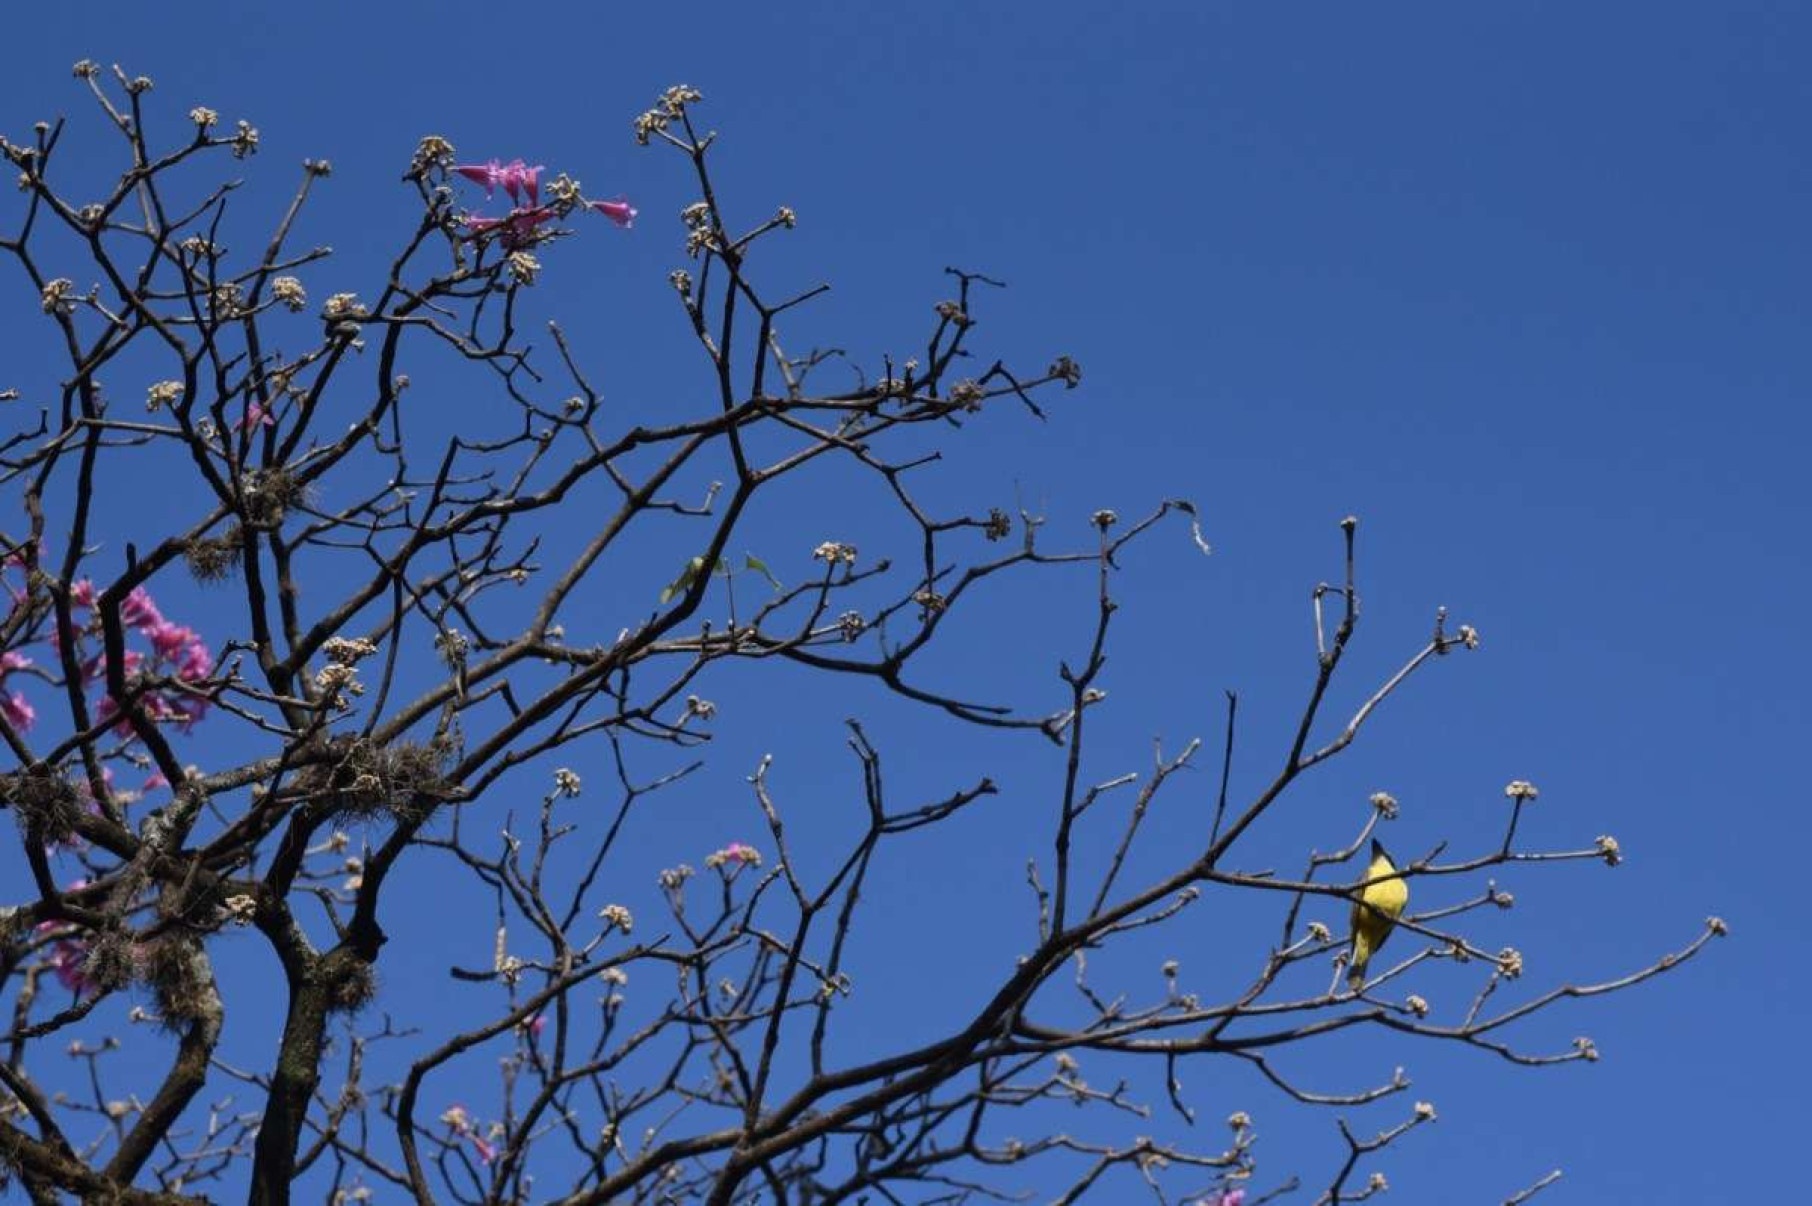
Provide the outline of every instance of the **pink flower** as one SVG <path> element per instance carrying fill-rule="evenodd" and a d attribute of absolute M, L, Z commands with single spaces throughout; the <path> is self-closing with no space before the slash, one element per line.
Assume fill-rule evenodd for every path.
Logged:
<path fill-rule="evenodd" d="M 720 869 L 725 867 L 750 866 L 760 866 L 762 859 L 760 852 L 754 848 L 737 841 L 733 841 L 724 847 L 706 856 L 705 863 L 707 867 Z"/>
<path fill-rule="evenodd" d="M 83 579 L 76 582 L 72 587 L 70 592 L 72 605 L 77 607 L 90 608 L 94 606 L 96 598 L 96 589 L 91 579 Z"/>
<path fill-rule="evenodd" d="M 10 650 L 0 654 L 0 680 L 7 674 L 33 665 L 31 658 L 19 652 Z"/>
<path fill-rule="evenodd" d="M 626 229 L 631 227 L 638 212 L 623 196 L 612 200 L 596 201 L 588 203 L 588 207 L 604 215 L 620 227 Z"/>
<path fill-rule="evenodd" d="M 555 211 L 549 207 L 537 206 L 532 208 L 517 208 L 502 219 L 470 215 L 465 218 L 465 224 L 476 239 L 499 231 L 503 248 L 508 252 L 532 244 L 537 227 L 555 217 Z"/>
<path fill-rule="evenodd" d="M 1219 1199 L 1218 1206 L 1243 1206 L 1246 1196 L 1246 1190 L 1242 1188 L 1223 1192 Z"/>
<path fill-rule="evenodd" d="M 66 988 L 80 996 L 88 995 L 96 988 L 87 976 L 85 968 L 88 955 L 88 947 L 86 941 L 76 938 L 64 938 L 58 940 L 51 949 L 49 964 L 58 981 Z"/>
<path fill-rule="evenodd" d="M 256 426 L 275 427 L 275 421 L 271 412 L 260 402 L 253 400 L 247 404 L 243 418 L 237 426 L 237 430 L 244 431 Z"/>
<path fill-rule="evenodd" d="M 471 1137 L 474 1148 L 482 1164 L 488 1165 L 493 1162 L 496 1156 L 496 1151 L 492 1144 L 477 1134 L 473 1134 Z"/>
<path fill-rule="evenodd" d="M 189 633 L 189 642 L 182 651 L 177 667 L 177 677 L 186 683 L 194 683 L 204 679 L 212 672 L 214 667 L 208 647 Z"/>
<path fill-rule="evenodd" d="M 539 1039 L 545 1030 L 546 1020 L 542 1014 L 536 1013 L 524 1021 L 522 1025 L 532 1038 Z"/>
<path fill-rule="evenodd" d="M 105 653 L 98 653 L 84 663 L 82 667 L 85 678 L 90 681 L 97 681 L 104 678 L 107 672 L 107 661 Z M 144 660 L 143 653 L 129 649 L 125 651 L 123 662 L 125 674 L 130 677 L 139 672 Z"/>
<path fill-rule="evenodd" d="M 0 692 L 0 714 L 4 714 L 6 720 L 15 730 L 28 730 L 35 721 L 35 709 L 24 696 L 16 692 Z"/>
<path fill-rule="evenodd" d="M 149 593 L 144 587 L 140 586 L 133 589 L 122 603 L 120 613 L 123 622 L 133 627 L 141 629 L 153 624 L 161 623 L 163 619 Z"/>
<path fill-rule="evenodd" d="M 196 638 L 196 634 L 189 628 L 166 621 L 160 621 L 147 627 L 144 632 L 158 656 L 167 660 L 175 660 Z"/>
<path fill-rule="evenodd" d="M 505 165 L 493 158 L 483 164 L 454 166 L 454 172 L 485 187 L 487 197 L 493 195 L 495 189 L 501 187 L 514 203 L 526 195 L 532 205 L 538 205 L 538 176 L 544 169 L 543 164 L 530 167 L 518 158 Z"/>

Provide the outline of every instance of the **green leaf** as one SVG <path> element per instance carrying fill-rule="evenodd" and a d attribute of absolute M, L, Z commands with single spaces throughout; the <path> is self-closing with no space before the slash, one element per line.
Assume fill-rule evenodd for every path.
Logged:
<path fill-rule="evenodd" d="M 696 556 L 689 559 L 677 578 L 660 592 L 659 603 L 664 605 L 680 594 L 689 589 L 705 566 L 704 556 Z"/>
<path fill-rule="evenodd" d="M 770 583 L 774 590 L 778 592 L 784 589 L 782 584 L 775 576 L 764 561 L 751 554 L 745 554 L 745 568 L 759 573 Z"/>

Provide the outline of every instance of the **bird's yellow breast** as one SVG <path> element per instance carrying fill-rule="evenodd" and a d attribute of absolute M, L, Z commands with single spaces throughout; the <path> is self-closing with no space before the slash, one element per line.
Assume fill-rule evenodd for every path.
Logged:
<path fill-rule="evenodd" d="M 1402 913 L 1407 904 L 1409 892 L 1406 880 L 1400 877 L 1378 878 L 1393 875 L 1395 869 L 1388 859 L 1379 858 L 1373 861 L 1367 872 L 1368 883 L 1361 892 L 1361 899 L 1365 905 L 1394 919 Z"/>

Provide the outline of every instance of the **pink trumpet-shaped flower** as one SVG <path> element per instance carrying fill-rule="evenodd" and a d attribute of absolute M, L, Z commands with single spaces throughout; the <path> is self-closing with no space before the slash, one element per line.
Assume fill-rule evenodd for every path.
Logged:
<path fill-rule="evenodd" d="M 121 603 L 120 616 L 123 622 L 133 627 L 141 629 L 153 624 L 161 623 L 163 618 L 147 590 L 141 586 L 133 589 Z"/>
<path fill-rule="evenodd" d="M 259 401 L 251 401 L 246 407 L 244 417 L 237 426 L 239 430 L 244 431 L 256 426 L 272 427 L 276 424 L 272 412 Z"/>
<path fill-rule="evenodd" d="M 186 683 L 194 683 L 206 678 L 214 669 L 211 654 L 206 645 L 191 635 L 190 642 L 184 647 L 176 667 L 177 677 Z"/>
<path fill-rule="evenodd" d="M 493 158 L 484 164 L 460 165 L 453 169 L 456 173 L 485 187 L 487 196 L 492 195 L 497 188 L 502 188 L 514 203 L 526 196 L 532 205 L 538 204 L 538 179 L 544 165 L 527 166 L 522 159 L 516 159 L 505 165 Z"/>
<path fill-rule="evenodd" d="M 96 589 L 91 579 L 81 579 L 72 586 L 70 593 L 71 602 L 73 606 L 85 608 L 93 608 L 96 598 Z"/>
<path fill-rule="evenodd" d="M 4 714 L 6 721 L 16 730 L 27 730 L 34 724 L 36 716 L 35 710 L 29 701 L 18 692 L 0 692 L 0 714 Z"/>
<path fill-rule="evenodd" d="M 473 237 L 481 237 L 498 232 L 504 250 L 512 251 L 533 244 L 537 227 L 557 216 L 551 207 L 537 206 L 532 208 L 517 208 L 502 219 L 470 215 L 465 218 L 465 224 Z"/>
<path fill-rule="evenodd" d="M 638 212 L 623 196 L 610 200 L 588 202 L 588 207 L 604 215 L 620 227 L 626 229 L 631 227 Z"/>
<path fill-rule="evenodd" d="M 194 631 L 184 626 L 164 621 L 146 627 L 144 634 L 159 657 L 173 660 L 197 639 Z"/>
<path fill-rule="evenodd" d="M 96 988 L 85 973 L 89 947 L 85 941 L 77 938 L 64 938 L 58 940 L 51 949 L 49 964 L 56 978 L 63 986 L 79 996 L 87 996 Z"/>
<path fill-rule="evenodd" d="M 471 1139 L 481 1164 L 490 1165 L 496 1159 L 496 1152 L 494 1146 L 482 1137 L 476 1134 L 472 1134 Z"/>
<path fill-rule="evenodd" d="M 33 664 L 30 656 L 10 650 L 0 654 L 0 680 L 11 672 L 29 667 Z"/>

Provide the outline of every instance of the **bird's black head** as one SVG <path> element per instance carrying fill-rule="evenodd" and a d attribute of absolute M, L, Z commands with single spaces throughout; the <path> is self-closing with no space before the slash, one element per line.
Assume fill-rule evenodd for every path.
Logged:
<path fill-rule="evenodd" d="M 1389 860 L 1390 856 L 1380 841 L 1374 838 L 1371 844 L 1371 855 L 1374 860 L 1381 858 Z"/>

